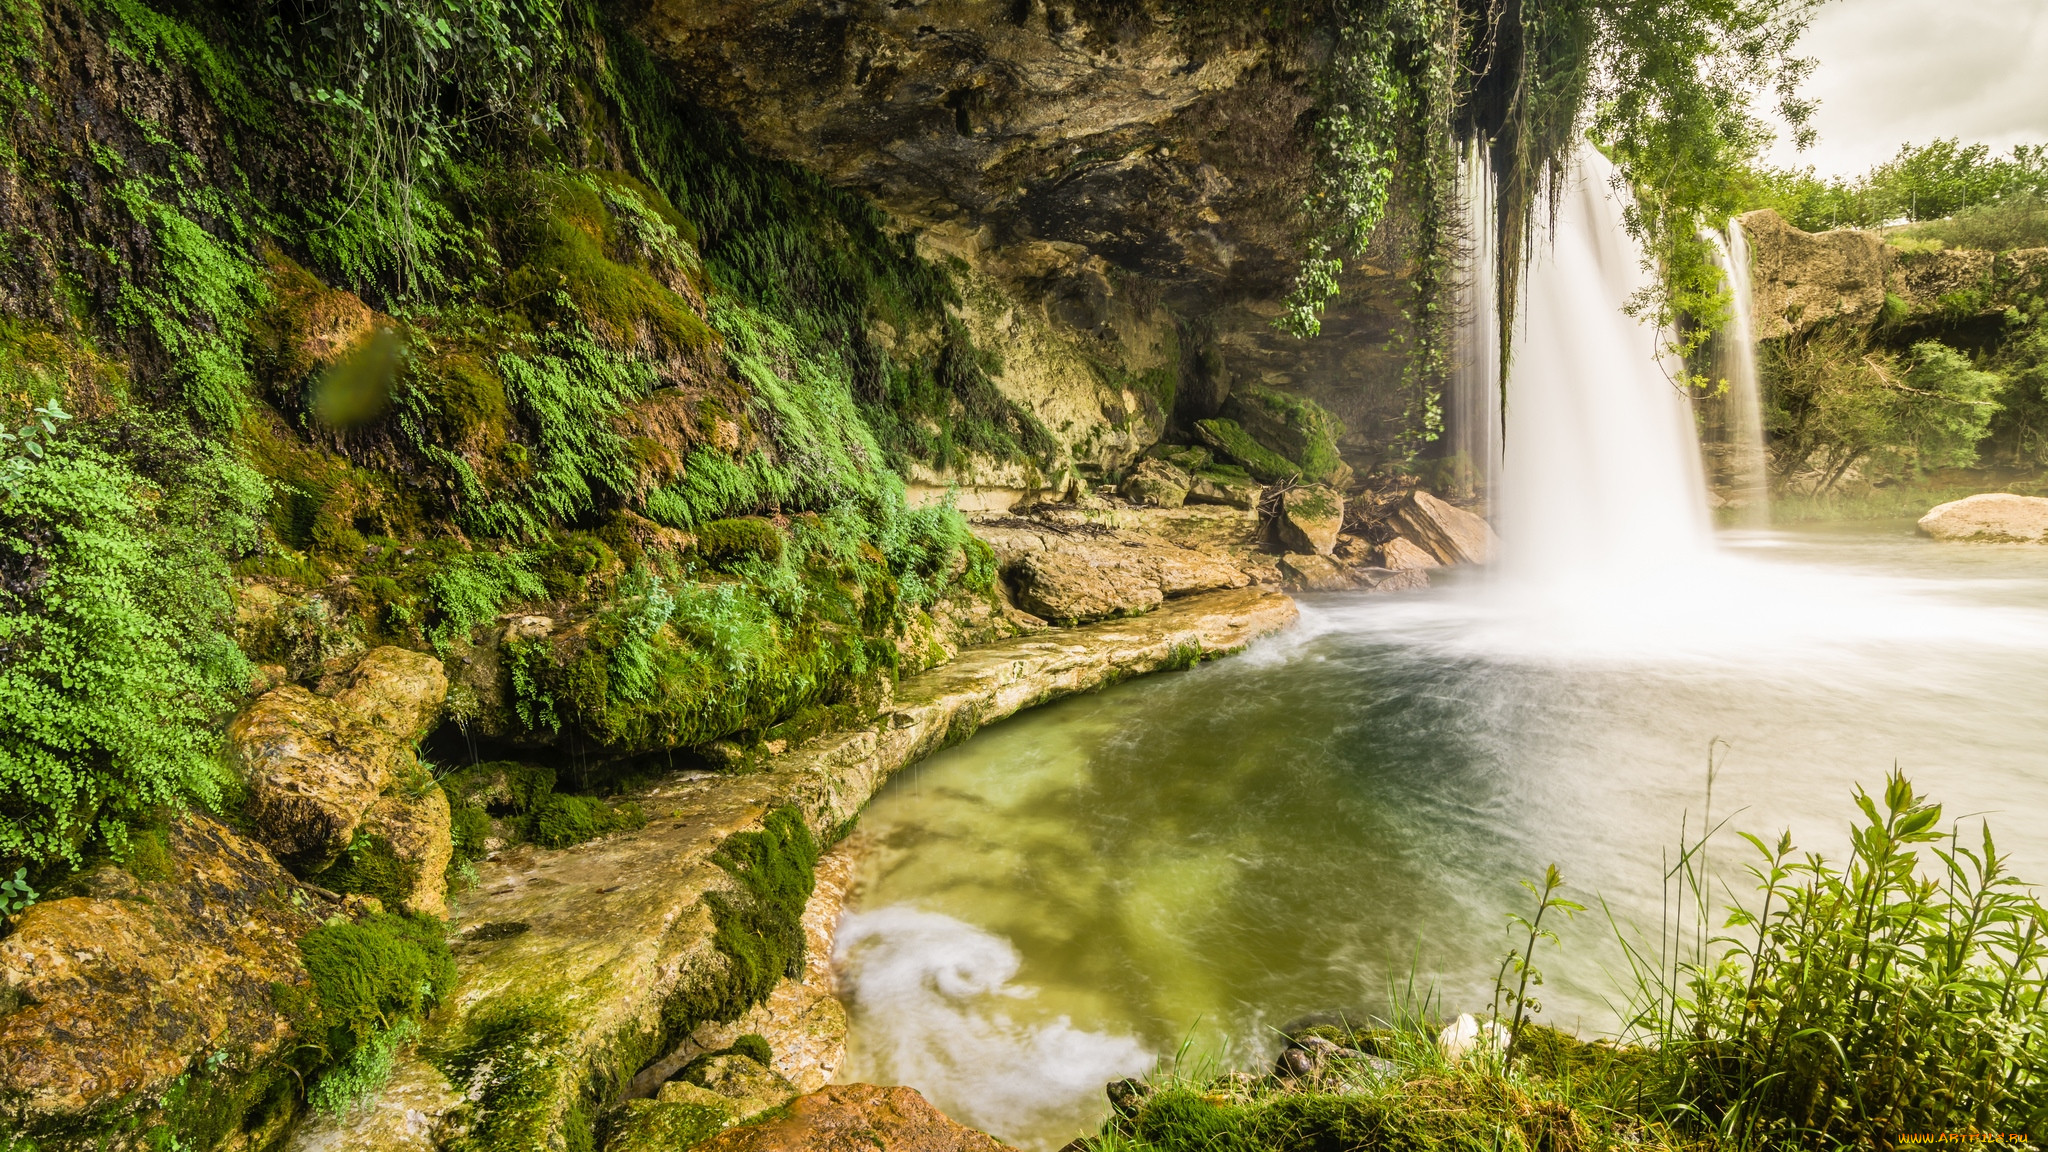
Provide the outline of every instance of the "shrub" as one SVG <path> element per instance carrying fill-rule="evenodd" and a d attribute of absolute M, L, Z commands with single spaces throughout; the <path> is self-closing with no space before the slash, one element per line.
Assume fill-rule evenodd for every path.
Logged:
<path fill-rule="evenodd" d="M 781 560 L 784 548 L 784 536 L 771 522 L 757 518 L 737 518 L 712 521 L 698 529 L 696 549 L 701 556 L 714 565 L 727 566 L 749 559 L 759 559 L 773 562 Z"/>
<path fill-rule="evenodd" d="M 101 432 L 135 451 L 131 458 L 85 442 L 53 440 L 0 500 L 0 858 L 78 861 L 85 841 L 94 833 L 118 850 L 130 823 L 156 806 L 217 801 L 223 779 L 213 759 L 218 723 L 248 683 L 248 664 L 230 637 L 229 555 L 250 548 L 266 488 L 254 473 L 185 431 L 145 424 L 108 425 Z M 141 475 L 127 460 L 148 457 L 153 474 Z"/>
<path fill-rule="evenodd" d="M 1731 906 L 1718 932 L 1705 915 L 1705 840 L 1685 845 L 1672 881 L 1696 922 L 1665 926 L 1693 942 L 1683 952 L 1630 950 L 1638 981 L 1635 1023 L 1659 1054 L 1649 1090 L 1674 1113 L 1695 1115 L 1737 1147 L 1887 1146 L 1901 1132 L 2026 1132 L 2037 1142 L 2048 1136 L 2048 1071 L 2039 1046 L 2048 1024 L 2048 910 L 2009 872 L 1986 825 L 1975 845 L 1941 826 L 1942 812 L 1895 772 L 1880 797 L 1855 794 L 1864 821 L 1852 829 L 1846 863 L 1798 855 L 1788 832 L 1773 843 L 1745 835 L 1757 853 L 1747 871 L 1756 879 L 1756 900 Z"/>

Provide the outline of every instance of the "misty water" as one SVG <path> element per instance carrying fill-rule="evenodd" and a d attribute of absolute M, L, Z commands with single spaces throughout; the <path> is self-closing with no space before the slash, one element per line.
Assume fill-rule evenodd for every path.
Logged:
<path fill-rule="evenodd" d="M 1306 1012 L 1382 1015 L 1427 986 L 1445 1011 L 1485 1010 L 1505 938 L 1503 914 L 1528 902 L 1516 883 L 1556 861 L 1577 897 L 1653 934 L 1661 916 L 1662 861 L 1686 814 L 1702 815 L 1710 742 L 1722 740 L 1712 814 L 1759 833 L 1789 827 L 1804 848 L 1840 850 L 1856 783 L 1878 786 L 1895 762 L 1957 815 L 1987 813 L 2023 875 L 2048 877 L 2048 771 L 2048 562 L 2032 547 L 1938 545 L 1890 524 L 1731 536 L 1709 562 L 1625 603 L 1601 587 L 1536 593 L 1486 573 L 1462 573 L 1419 595 L 1305 598 L 1301 626 L 1238 657 L 1049 706 L 997 725 L 893 780 L 862 819 L 862 879 L 837 946 L 842 986 L 854 1015 L 853 1052 L 841 1079 L 912 1083 L 953 1116 L 1034 1148 L 1054 1148 L 1101 1118 L 1105 1080 L 1146 1071 L 1187 1043 L 1189 1060 L 1252 1068 L 1278 1048 L 1276 1028 Z M 1593 1035 L 1616 1028 L 1621 955 L 1598 908 L 1561 927 L 1563 949 L 1546 955 L 1545 1020 Z M 1737 865 L 1747 846 L 1728 834 L 1717 840 L 1722 865 Z"/>

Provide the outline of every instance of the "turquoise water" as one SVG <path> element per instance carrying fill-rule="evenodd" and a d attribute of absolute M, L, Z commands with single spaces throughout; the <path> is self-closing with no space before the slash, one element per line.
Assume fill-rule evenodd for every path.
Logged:
<path fill-rule="evenodd" d="M 1543 956 L 1545 1020 L 1592 1034 L 1619 1026 L 1617 930 L 1660 923 L 1664 853 L 1706 810 L 1709 748 L 1717 763 L 1711 816 L 1757 832 L 1789 827 L 1804 847 L 1839 849 L 1855 783 L 1878 784 L 1895 761 L 1956 815 L 1986 812 L 2024 875 L 2048 870 L 2048 549 L 1938 545 L 1888 525 L 1728 538 L 1717 562 L 1626 588 L 1590 581 L 1528 592 L 1467 572 L 1424 594 L 1305 598 L 1301 626 L 1238 657 L 1049 706 L 995 726 L 893 780 L 862 819 L 862 879 L 838 939 L 838 970 L 855 1022 L 847 1079 L 912 1083 L 952 1115 L 1032 1148 L 1053 1148 L 1100 1120 L 1103 1082 L 1179 1056 L 1185 1064 L 1253 1066 L 1271 1057 L 1280 1025 L 1307 1012 L 1376 1016 L 1425 995 L 1443 1012 L 1485 1009 L 1505 942 L 1504 915 L 1529 903 L 1518 883 L 1554 861 L 1590 912 L 1561 927 L 1562 947 Z M 1724 834 L 1717 859 L 1738 864 L 1742 844 Z"/>

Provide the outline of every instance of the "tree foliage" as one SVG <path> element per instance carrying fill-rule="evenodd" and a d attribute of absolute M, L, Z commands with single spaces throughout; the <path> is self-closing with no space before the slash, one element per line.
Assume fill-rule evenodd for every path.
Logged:
<path fill-rule="evenodd" d="M 1774 209 L 1794 226 L 1811 232 L 1841 227 L 1867 228 L 1895 222 L 1930 221 L 2018 201 L 2037 206 L 2048 197 L 2048 145 L 2016 145 L 2008 155 L 1995 155 L 1985 143 L 1963 144 L 1959 138 L 1946 138 L 1921 146 L 1906 144 L 1892 158 L 1855 177 L 1821 177 L 1812 169 L 1757 168 L 1745 206 Z M 2008 245 L 1962 243 L 1957 246 L 1997 248 Z"/>

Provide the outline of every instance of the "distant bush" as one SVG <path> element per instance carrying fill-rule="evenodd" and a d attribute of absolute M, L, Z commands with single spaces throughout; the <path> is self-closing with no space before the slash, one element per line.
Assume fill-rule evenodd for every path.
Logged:
<path fill-rule="evenodd" d="M 1994 157 L 1986 144 L 1964 145 L 1952 137 L 1922 146 L 1906 145 L 1891 159 L 1852 179 L 1819 177 L 1813 170 L 1766 169 L 1756 172 L 1749 199 L 1750 208 L 1773 208 L 1791 224 L 1809 232 L 1839 227 L 1872 227 L 1895 220 L 1930 221 L 1962 214 L 1994 204 L 2048 200 L 2048 145 L 2016 146 L 2008 157 Z"/>
<path fill-rule="evenodd" d="M 268 487 L 254 472 L 180 427 L 102 422 L 95 441 L 51 439 L 0 497 L 0 858 L 76 861 L 94 835 L 118 849 L 125 843 L 128 823 L 159 805 L 217 801 L 223 781 L 214 757 L 219 722 L 248 684 L 249 665 L 229 635 L 232 613 L 228 557 L 251 548 Z M 137 471 L 136 460 L 148 460 L 150 475 Z"/>
<path fill-rule="evenodd" d="M 1856 335 L 1824 329 L 1806 337 L 1766 345 L 1763 360 L 1773 469 L 1781 482 L 1810 475 L 1815 491 L 1828 491 L 1855 468 L 1871 481 L 1916 477 L 1931 469 L 1970 465 L 1998 410 L 2005 382 L 1997 373 L 1977 369 L 1967 356 L 1936 341 L 1916 342 L 1905 356 L 1867 347 Z"/>

